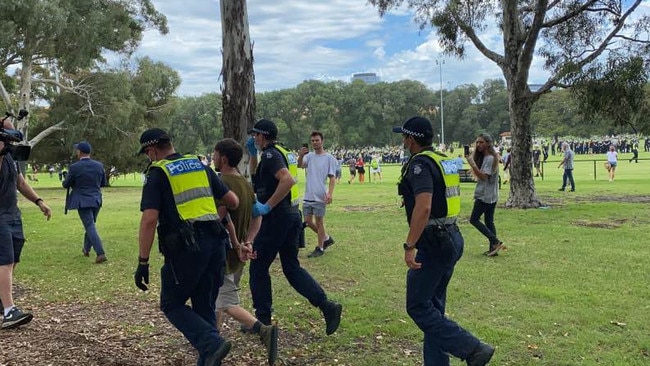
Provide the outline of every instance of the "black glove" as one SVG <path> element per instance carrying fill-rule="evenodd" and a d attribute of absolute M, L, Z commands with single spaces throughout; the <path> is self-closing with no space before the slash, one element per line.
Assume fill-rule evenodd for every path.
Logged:
<path fill-rule="evenodd" d="M 135 280 L 135 285 L 143 291 L 147 291 L 148 289 L 147 285 L 149 284 L 149 264 L 140 262 L 137 268 L 134 276 Z"/>

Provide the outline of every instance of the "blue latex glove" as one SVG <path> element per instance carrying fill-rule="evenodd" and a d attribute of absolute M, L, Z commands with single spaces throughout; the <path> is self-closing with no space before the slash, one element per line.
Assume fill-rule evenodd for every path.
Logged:
<path fill-rule="evenodd" d="M 253 216 L 254 218 L 260 216 L 266 215 L 267 214 L 271 211 L 271 207 L 267 204 L 263 204 L 258 201 L 257 200 L 253 206 Z"/>
<path fill-rule="evenodd" d="M 258 155 L 257 154 L 257 149 L 255 145 L 255 141 L 254 137 L 250 136 L 247 140 L 246 143 L 246 147 L 249 153 L 249 155 L 254 156 Z"/>

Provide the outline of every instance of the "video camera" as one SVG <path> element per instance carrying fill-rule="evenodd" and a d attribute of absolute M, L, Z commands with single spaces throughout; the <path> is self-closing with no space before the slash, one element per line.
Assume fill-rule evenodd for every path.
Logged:
<path fill-rule="evenodd" d="M 15 145 L 23 141 L 23 134 L 18 130 L 4 128 L 4 123 L 7 118 L 12 117 L 19 121 L 28 116 L 29 112 L 22 108 L 19 112 L 18 117 L 7 111 L 4 118 L 0 120 L 0 142 L 5 142 L 5 147 L 0 152 L 0 156 L 9 153 L 17 161 L 28 161 L 31 150 L 31 146 L 27 145 Z"/>

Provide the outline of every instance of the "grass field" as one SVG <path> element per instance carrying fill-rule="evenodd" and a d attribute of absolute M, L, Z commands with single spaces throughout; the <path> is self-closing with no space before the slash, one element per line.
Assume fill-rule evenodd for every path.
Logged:
<path fill-rule="evenodd" d="M 548 208 L 532 210 L 510 210 L 503 208 L 509 186 L 504 184 L 495 218 L 499 236 L 510 249 L 494 259 L 481 256 L 488 243 L 467 221 L 472 205 L 473 183 L 462 183 L 461 230 L 465 238 L 465 251 L 448 289 L 448 315 L 497 349 L 492 365 L 650 365 L 650 220 L 647 207 L 650 202 L 650 159 L 630 164 L 622 153 L 615 182 L 608 182 L 602 156 L 597 156 L 595 181 L 591 156 L 578 156 L 575 170 L 576 192 L 558 192 L 563 171 L 556 168 L 560 156 L 553 156 L 545 166 L 545 177 L 535 181 L 538 194 Z M 288 286 L 277 263 L 273 265 L 275 319 L 281 328 L 280 358 L 287 365 L 421 365 L 422 334 L 405 313 L 405 272 L 402 246 L 408 227 L 395 190 L 399 167 L 385 166 L 383 183 L 346 184 L 347 171 L 335 191 L 333 204 L 329 207 L 326 223 L 337 243 L 319 259 L 305 258 L 315 244 L 315 234 L 307 232 L 308 247 L 300 253 L 302 263 L 323 286 L 330 297 L 344 304 L 343 322 L 336 335 L 326 338 L 320 313 Z M 52 220 L 47 223 L 34 205 L 21 199 L 27 244 L 15 277 L 17 283 L 29 290 L 25 298 L 18 297 L 17 303 L 27 309 L 40 304 L 106 304 L 110 307 L 127 306 L 131 300 L 144 301 L 156 308 L 159 292 L 158 266 L 162 263 L 160 255 L 152 255 L 152 290 L 143 295 L 133 284 L 132 275 L 136 265 L 140 191 L 140 175 L 127 175 L 104 192 L 105 203 L 98 220 L 98 230 L 103 239 L 109 261 L 106 265 L 95 265 L 81 254 L 83 229 L 75 211 L 63 216 L 64 193 L 57 178 L 41 174 L 34 188 L 55 211 Z M 239 349 L 249 346 L 236 346 L 223 365 L 260 365 L 241 357 Z M 246 275 L 242 295 L 245 307 L 251 308 Z M 127 332 L 150 332 L 150 328 L 133 326 Z M 129 309 L 136 319 L 141 309 Z M 650 158 L 650 153 L 641 153 L 640 158 Z M 452 365 L 465 364 L 455 359 Z"/>

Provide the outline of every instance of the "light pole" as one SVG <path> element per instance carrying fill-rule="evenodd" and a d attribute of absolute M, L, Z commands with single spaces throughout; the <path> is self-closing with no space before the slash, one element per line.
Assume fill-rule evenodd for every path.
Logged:
<path fill-rule="evenodd" d="M 442 65 L 445 63 L 444 60 L 436 60 L 436 64 L 439 66 L 440 88 L 440 109 L 441 131 L 441 142 L 443 145 L 445 140 L 444 133 L 444 112 L 443 91 L 442 70 Z"/>

